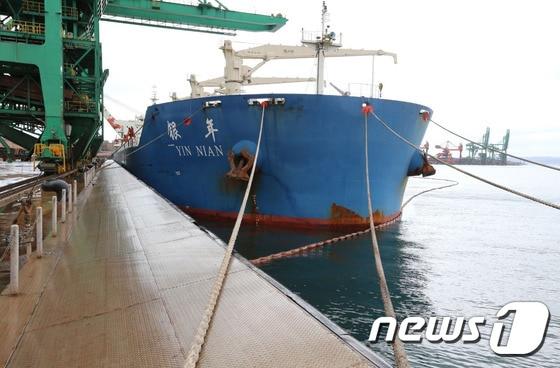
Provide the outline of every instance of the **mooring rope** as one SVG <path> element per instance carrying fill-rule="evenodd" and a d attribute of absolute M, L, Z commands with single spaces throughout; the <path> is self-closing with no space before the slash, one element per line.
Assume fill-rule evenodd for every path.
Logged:
<path fill-rule="evenodd" d="M 316 249 L 320 247 L 336 243 L 353 238 L 360 236 L 369 232 L 370 230 L 368 227 L 368 229 L 351 233 L 341 236 L 309 244 L 285 251 L 279 252 L 251 260 L 250 261 L 252 264 L 258 266 L 269 263 L 275 260 L 291 257 L 296 255 Z"/>
<path fill-rule="evenodd" d="M 267 101 L 261 102 L 262 110 L 259 132 L 254 161 L 241 206 L 237 216 L 235 224 L 231 234 L 219 272 L 213 286 L 208 304 L 201 320 L 193 343 L 187 357 L 185 368 L 195 368 L 199 359 L 215 310 L 224 285 L 231 260 L 234 247 L 240 228 L 256 170 L 261 142 L 264 123 L 265 111 L 268 105 Z"/>
<path fill-rule="evenodd" d="M 125 151 L 125 158 L 130 156 L 141 150 L 146 147 L 158 140 L 167 134 L 169 133 L 166 131 L 165 131 L 151 140 L 146 143 L 142 145 L 137 147 L 132 152 L 126 153 Z"/>
<path fill-rule="evenodd" d="M 426 153 L 429 157 L 441 164 L 443 164 L 451 168 L 475 179 L 495 187 L 516 195 L 558 210 L 560 210 L 560 206 L 542 199 L 533 196 L 491 181 L 461 169 L 434 156 L 430 154 Z M 394 135 L 408 145 L 422 153 L 424 153 L 421 149 L 395 131 L 385 122 L 373 111 L 370 112 L 377 120 L 381 124 Z"/>
<path fill-rule="evenodd" d="M 441 178 L 423 178 L 420 180 L 428 180 L 443 181 L 451 183 L 449 184 L 425 190 L 424 190 L 414 195 L 413 195 L 404 202 L 401 207 L 401 211 L 414 199 L 426 193 L 433 191 L 455 186 L 459 184 L 459 182 L 454 180 L 447 179 Z"/>
<path fill-rule="evenodd" d="M 129 143 L 123 141 L 119 147 L 112 152 L 112 155 L 116 154 L 126 143 Z M 140 127 L 135 133 L 136 134 L 140 133 L 142 131 L 145 124 L 145 120 Z"/>
<path fill-rule="evenodd" d="M 137 146 L 132 152 L 126 153 L 125 152 L 125 157 L 127 157 L 139 151 L 158 140 L 162 137 L 169 133 L 167 132 L 169 131 L 164 131 L 164 132 L 147 142 L 142 145 Z M 201 111 L 204 110 L 205 106 L 203 104 L 203 106 L 194 112 L 186 118 L 183 120 L 187 120 L 192 119 L 192 117 Z M 125 142 L 124 142 L 114 151 L 113 151 L 112 155 L 114 155 L 124 146 Z M 141 127 L 135 132 L 138 133 L 142 130 L 146 123 L 145 119 Z"/>
<path fill-rule="evenodd" d="M 379 247 L 376 236 L 373 218 L 373 212 L 372 199 L 370 187 L 369 171 L 368 136 L 368 114 L 373 111 L 371 105 L 365 105 L 363 108 L 364 117 L 365 165 L 366 187 L 367 187 L 368 213 L 372 245 L 376 269 L 378 274 L 380 290 L 386 316 L 391 317 L 397 320 L 383 268 Z M 397 336 L 393 342 L 393 346 L 396 368 L 405 368 L 409 367 L 407 355 L 402 342 Z"/>
<path fill-rule="evenodd" d="M 250 260 L 253 265 L 260 266 L 264 265 L 276 260 L 292 257 L 307 252 L 314 250 L 321 247 L 338 243 L 361 236 L 370 232 L 369 226 L 367 229 L 335 237 L 317 242 L 311 243 L 288 250 L 275 253 Z M 439 178 L 423 178 L 419 180 L 432 180 L 443 181 L 451 183 L 445 185 L 427 189 L 413 195 L 404 202 L 401 207 L 398 215 L 390 220 L 374 226 L 376 230 L 382 229 L 389 226 L 398 221 L 404 208 L 414 199 L 426 193 L 433 191 L 458 185 L 460 183 L 454 180 Z"/>
<path fill-rule="evenodd" d="M 506 156 L 514 158 L 518 160 L 539 166 L 553 170 L 560 171 L 560 168 L 549 165 L 525 158 L 512 154 L 506 152 L 502 150 L 499 150 L 489 146 L 485 146 L 459 134 L 430 119 L 431 122 L 440 128 L 455 136 L 467 141 L 470 143 L 485 149 L 502 154 Z"/>

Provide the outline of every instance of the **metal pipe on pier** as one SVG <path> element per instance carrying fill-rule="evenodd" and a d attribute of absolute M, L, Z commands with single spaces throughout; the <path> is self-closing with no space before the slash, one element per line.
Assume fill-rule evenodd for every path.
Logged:
<path fill-rule="evenodd" d="M 78 189 L 77 184 L 77 180 L 73 180 L 73 201 L 75 205 L 77 202 Z"/>
<path fill-rule="evenodd" d="M 72 186 L 71 184 L 68 188 L 68 213 L 71 213 L 73 209 L 73 193 Z"/>
<path fill-rule="evenodd" d="M 42 207 L 37 207 L 36 210 L 36 250 L 38 258 L 42 257 L 43 253 L 43 214 Z"/>
<path fill-rule="evenodd" d="M 19 225 L 12 225 L 10 233 L 10 293 L 13 295 L 17 294 L 19 290 Z"/>
<path fill-rule="evenodd" d="M 52 235 L 54 238 L 57 234 L 57 197 L 53 195 L 52 200 Z"/>
<path fill-rule="evenodd" d="M 66 218 L 67 202 L 67 193 L 66 189 L 62 189 L 61 202 L 61 222 L 64 223 L 66 222 Z"/>

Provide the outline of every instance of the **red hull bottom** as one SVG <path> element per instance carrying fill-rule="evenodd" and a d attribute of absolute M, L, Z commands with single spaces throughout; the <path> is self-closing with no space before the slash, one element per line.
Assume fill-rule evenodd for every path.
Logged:
<path fill-rule="evenodd" d="M 325 219 L 297 218 L 249 213 L 244 215 L 243 220 L 243 224 L 250 225 L 258 225 L 306 229 L 321 228 L 352 230 L 362 230 L 370 226 L 367 218 L 341 218 Z M 221 221 L 234 221 L 238 213 L 217 211 L 180 206 L 181 209 L 195 219 Z M 401 217 L 401 211 L 394 214 L 386 216 L 377 212 L 373 215 L 375 225 L 389 225 Z"/>

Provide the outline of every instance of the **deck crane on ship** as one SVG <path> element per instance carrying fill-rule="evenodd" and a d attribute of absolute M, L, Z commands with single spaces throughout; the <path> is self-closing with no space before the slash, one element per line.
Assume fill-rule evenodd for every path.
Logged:
<path fill-rule="evenodd" d="M 394 63 L 397 64 L 397 54 L 383 50 L 351 49 L 342 48 L 341 42 L 334 32 L 330 31 L 330 26 L 326 25 L 327 13 L 327 5 L 323 4 L 320 32 L 309 32 L 302 30 L 302 45 L 296 46 L 268 44 L 237 51 L 233 49 L 232 42 L 227 39 L 221 48 L 225 58 L 224 76 L 198 82 L 195 75 L 191 75 L 188 80 L 191 87 L 191 98 L 202 97 L 212 95 L 229 95 L 243 92 L 242 87 L 269 84 L 307 82 L 316 81 L 316 94 L 323 94 L 325 82 L 324 71 L 325 58 L 339 57 L 376 56 L 388 56 L 392 58 Z M 290 59 L 317 59 L 317 69 L 315 77 L 302 78 L 288 77 L 253 77 L 254 73 L 267 63 L 274 60 L 287 60 Z M 254 66 L 244 65 L 244 60 L 261 60 Z M 215 88 L 213 92 L 204 91 L 206 87 Z"/>
<path fill-rule="evenodd" d="M 269 84 L 305 82 L 316 81 L 316 94 L 323 94 L 325 82 L 323 72 L 317 72 L 317 77 L 300 78 L 296 77 L 254 77 L 253 74 L 264 65 L 273 60 L 302 59 L 312 59 L 317 58 L 317 49 L 306 44 L 298 46 L 280 45 L 269 44 L 238 51 L 233 50 L 232 41 L 226 40 L 221 48 L 224 54 L 226 64 L 224 76 L 198 82 L 195 75 L 191 75 L 188 80 L 191 87 L 191 98 L 222 94 L 229 95 L 243 92 L 242 87 Z M 350 49 L 335 47 L 325 49 L 324 44 L 319 52 L 322 61 L 317 69 L 322 69 L 324 64 L 324 58 L 337 57 L 346 57 L 384 55 L 391 56 L 396 64 L 397 57 L 395 53 L 386 52 L 382 50 Z M 252 59 L 261 61 L 253 67 L 247 66 L 242 61 Z M 215 88 L 212 94 L 203 88 Z"/>

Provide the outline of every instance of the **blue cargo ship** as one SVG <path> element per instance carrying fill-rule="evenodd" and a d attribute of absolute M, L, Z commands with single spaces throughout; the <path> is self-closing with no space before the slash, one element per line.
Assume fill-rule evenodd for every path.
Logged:
<path fill-rule="evenodd" d="M 325 57 L 368 56 L 392 56 L 396 63 L 396 55 L 379 50 L 360 50 L 344 49 L 337 43 L 335 34 L 324 24 L 326 8 L 324 7 L 322 32 L 307 38 L 301 46 L 265 45 L 239 51 L 234 50 L 228 40 L 222 48 L 226 61 L 224 76 L 199 83 L 193 75 L 190 79 L 192 93 L 190 98 L 149 106 L 146 112 L 141 137 L 137 145 L 119 150 L 113 157 L 131 172 L 194 217 L 235 218 L 239 209 L 251 166 L 257 164 L 257 170 L 245 221 L 261 224 L 288 225 L 294 227 L 366 227 L 369 221 L 365 182 L 363 104 L 370 104 L 378 115 L 396 131 L 416 145 L 420 145 L 432 113 L 428 107 L 412 103 L 377 98 L 353 97 L 333 85 L 342 95 L 325 95 L 323 70 Z M 403 144 L 372 117 L 369 117 L 369 169 L 373 193 L 374 221 L 378 224 L 396 219 L 399 215 L 408 176 L 427 172 L 427 162 L 419 152 Z M 317 58 L 317 74 L 315 78 L 257 78 L 252 74 L 269 60 Z M 304 81 L 316 80 L 317 94 L 242 94 L 243 86 Z M 261 101 L 269 101 L 265 112 L 262 142 L 258 162 L 254 158 L 262 111 Z M 261 60 L 257 65 L 250 66 L 243 64 L 246 59 Z M 206 91 L 210 87 L 216 88 L 213 92 Z"/>
<path fill-rule="evenodd" d="M 198 98 L 153 105 L 147 109 L 139 145 L 118 152 L 114 157 L 135 175 L 193 216 L 208 216 L 235 219 L 246 185 L 242 172 L 235 177 L 231 175 L 231 160 L 237 167 L 244 157 L 254 155 L 262 110 L 260 105 L 254 103 L 255 99 L 283 99 L 283 104 L 270 104 L 265 112 L 262 143 L 251 203 L 245 217 L 252 222 L 301 226 L 368 226 L 364 164 L 364 119 L 361 103 L 368 102 L 373 106 L 377 115 L 390 124 L 392 128 L 409 140 L 419 145 L 427 128 L 426 113 L 432 114 L 427 107 L 406 102 L 345 96 L 295 94 L 265 95 L 259 94 Z M 375 223 L 382 223 L 391 220 L 400 215 L 400 207 L 408 176 L 420 172 L 425 162 L 418 152 L 403 144 L 372 118 L 369 118 L 369 133 L 370 171 L 372 185 Z"/>

